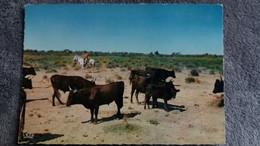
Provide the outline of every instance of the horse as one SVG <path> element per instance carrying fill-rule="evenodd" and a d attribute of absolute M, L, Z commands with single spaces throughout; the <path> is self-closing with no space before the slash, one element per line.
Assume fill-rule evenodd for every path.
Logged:
<path fill-rule="evenodd" d="M 84 69 L 84 59 L 76 55 L 75 57 L 74 55 L 73 61 L 76 62 L 76 61 L 79 62 L 79 63 L 81 67 L 81 69 Z"/>
<path fill-rule="evenodd" d="M 94 59 L 90 59 L 85 62 L 84 59 L 76 55 L 77 56 L 74 56 L 73 60 L 79 62 L 82 70 L 83 68 L 84 70 L 85 65 L 90 65 L 92 67 L 96 66 L 95 65 L 95 60 Z"/>
<path fill-rule="evenodd" d="M 89 59 L 87 63 L 87 65 L 90 65 L 91 67 L 95 67 L 95 60 L 93 59 Z"/>

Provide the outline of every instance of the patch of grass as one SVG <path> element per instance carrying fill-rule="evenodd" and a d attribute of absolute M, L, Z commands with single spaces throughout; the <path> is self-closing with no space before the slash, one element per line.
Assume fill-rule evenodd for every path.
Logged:
<path fill-rule="evenodd" d="M 115 73 L 115 78 L 118 80 L 122 80 L 122 77 L 120 75 L 116 74 Z"/>
<path fill-rule="evenodd" d="M 86 72 L 85 78 L 88 79 L 93 77 L 87 73 Z"/>
<path fill-rule="evenodd" d="M 133 109 L 133 108 L 129 106 L 128 108 L 129 110 Z"/>
<path fill-rule="evenodd" d="M 108 71 L 104 68 L 102 68 L 101 67 L 100 72 L 106 72 Z"/>
<path fill-rule="evenodd" d="M 121 68 L 120 70 L 121 72 L 125 72 L 126 71 L 125 68 Z"/>
<path fill-rule="evenodd" d="M 106 81 L 105 81 L 107 84 L 115 82 L 111 79 L 107 78 L 106 77 Z"/>
<path fill-rule="evenodd" d="M 159 123 L 157 120 L 149 120 L 149 123 L 157 126 Z"/>
<path fill-rule="evenodd" d="M 134 124 L 122 123 L 118 123 L 120 124 L 117 124 L 109 126 L 104 127 L 104 131 L 107 133 L 112 132 L 112 133 L 121 134 L 125 133 L 130 134 L 135 134 L 141 132 L 142 127 L 138 125 Z"/>
<path fill-rule="evenodd" d="M 187 83 L 191 83 L 195 82 L 195 79 L 191 77 L 187 77 L 189 78 L 185 78 L 185 82 Z"/>
<path fill-rule="evenodd" d="M 78 66 L 77 66 L 73 69 L 77 71 L 81 68 Z"/>
<path fill-rule="evenodd" d="M 214 75 L 215 73 L 215 71 L 214 70 L 210 70 L 209 74 Z"/>

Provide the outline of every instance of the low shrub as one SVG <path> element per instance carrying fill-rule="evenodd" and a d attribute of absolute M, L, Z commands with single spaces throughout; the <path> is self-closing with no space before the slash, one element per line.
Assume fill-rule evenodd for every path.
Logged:
<path fill-rule="evenodd" d="M 159 123 L 157 120 L 149 120 L 150 124 L 152 124 L 157 126 Z"/>
<path fill-rule="evenodd" d="M 115 82 L 111 79 L 106 78 L 106 81 L 105 81 L 107 84 Z"/>
<path fill-rule="evenodd" d="M 140 132 L 142 128 L 138 125 L 134 124 L 122 123 L 118 124 L 117 124 L 109 126 L 104 127 L 104 130 L 106 133 L 111 132 L 118 134 L 122 134 L 125 133 L 129 134 L 134 133 L 138 133 Z"/>
<path fill-rule="evenodd" d="M 185 78 L 185 82 L 187 83 L 191 83 L 195 82 L 195 79 L 191 77 L 187 77 L 189 78 Z"/>
<path fill-rule="evenodd" d="M 197 70 L 193 69 L 194 70 L 191 70 L 190 74 L 193 76 L 199 76 L 199 72 Z"/>
<path fill-rule="evenodd" d="M 85 76 L 86 79 L 92 78 L 92 76 L 87 73 Z"/>
<path fill-rule="evenodd" d="M 115 78 L 118 80 L 122 80 L 122 77 L 120 75 L 116 74 L 115 73 Z"/>

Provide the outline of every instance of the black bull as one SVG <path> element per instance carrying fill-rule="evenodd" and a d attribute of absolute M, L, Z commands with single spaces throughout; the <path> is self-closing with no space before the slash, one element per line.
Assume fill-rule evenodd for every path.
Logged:
<path fill-rule="evenodd" d="M 158 107 L 157 104 L 157 100 L 158 98 L 162 98 L 164 101 L 164 108 L 166 111 L 170 111 L 168 109 L 167 101 L 171 99 L 176 97 L 177 92 L 181 91 L 177 89 L 176 90 L 172 82 L 166 82 L 165 85 L 160 85 L 162 86 L 151 84 L 147 85 L 145 93 L 145 100 L 144 109 L 146 109 L 146 105 L 147 103 L 149 109 L 149 100 L 151 96 L 153 100 L 153 107 Z"/>
<path fill-rule="evenodd" d="M 147 66 L 146 71 L 150 76 L 151 78 L 155 78 L 156 79 L 165 81 L 167 79 L 165 78 L 171 77 L 176 78 L 174 70 L 168 71 L 164 69 L 161 69 L 148 67 Z"/>
<path fill-rule="evenodd" d="M 105 85 L 97 85 L 91 88 L 86 89 L 86 88 L 77 91 L 73 90 L 70 91 L 66 105 L 69 106 L 75 104 L 81 104 L 86 108 L 91 110 L 91 122 L 96 122 L 97 120 L 98 113 L 99 107 L 100 105 L 109 104 L 114 101 L 115 101 L 116 104 L 118 109 L 117 116 L 119 119 L 121 112 L 120 114 L 120 110 L 123 106 L 123 100 L 124 86 L 124 82 L 120 81 L 121 82 L 116 82 Z M 95 120 L 94 117 L 94 113 L 95 115 Z"/>
<path fill-rule="evenodd" d="M 93 81 L 89 81 L 81 77 L 77 76 L 69 76 L 57 75 L 53 75 L 51 78 L 51 83 L 54 90 L 54 92 L 52 98 L 53 100 L 52 105 L 55 106 L 55 98 L 56 96 L 60 104 L 64 104 L 60 99 L 60 94 L 58 90 L 62 90 L 65 94 L 66 91 L 70 91 L 70 88 L 76 90 L 74 89 L 79 90 L 79 89 L 91 87 L 95 85 L 95 82 Z"/>

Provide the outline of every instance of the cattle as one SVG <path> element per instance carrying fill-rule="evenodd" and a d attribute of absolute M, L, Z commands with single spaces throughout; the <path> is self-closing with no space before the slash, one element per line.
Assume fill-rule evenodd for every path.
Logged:
<path fill-rule="evenodd" d="M 32 85 L 32 80 L 27 78 L 23 78 L 22 81 L 22 83 L 21 87 L 28 89 L 32 89 L 33 88 Z"/>
<path fill-rule="evenodd" d="M 135 76 L 138 76 L 149 77 L 149 73 L 148 75 L 147 72 L 144 70 L 131 70 L 130 77 L 129 75 L 130 85 Z"/>
<path fill-rule="evenodd" d="M 165 81 L 168 77 L 171 77 L 176 78 L 174 70 L 170 71 L 164 70 L 166 69 L 162 69 L 147 67 L 146 70 L 147 73 L 150 74 L 151 79 L 152 78 L 156 78 L 156 79 Z"/>
<path fill-rule="evenodd" d="M 130 100 L 132 104 L 133 101 L 134 100 L 132 100 L 134 92 L 135 92 L 136 99 L 138 104 L 140 104 L 139 100 L 138 99 L 138 94 L 141 93 L 145 93 L 146 87 L 149 84 L 154 84 L 163 85 L 166 83 L 163 81 L 161 81 L 153 78 L 141 76 L 136 75 L 132 80 L 131 98 Z"/>
<path fill-rule="evenodd" d="M 95 81 L 89 81 L 81 77 L 77 76 L 71 76 L 57 75 L 58 74 L 54 75 L 50 78 L 52 86 L 54 90 L 53 97 L 52 95 L 53 102 L 52 100 L 52 105 L 55 106 L 55 98 L 56 96 L 60 104 L 64 104 L 60 99 L 60 94 L 58 90 L 60 90 L 64 92 L 65 93 L 66 91 L 70 91 L 69 86 L 72 89 L 80 90 L 79 89 L 91 87 L 95 85 Z"/>
<path fill-rule="evenodd" d="M 224 92 L 224 82 L 220 76 L 220 80 L 218 79 L 216 79 L 214 86 L 213 93 L 219 93 Z"/>
<path fill-rule="evenodd" d="M 219 79 L 216 79 L 214 86 L 213 93 L 216 93 L 214 94 L 224 92 L 224 80 L 223 82 L 222 78 L 221 76 L 219 81 Z M 217 106 L 222 107 L 224 106 L 224 99 L 223 97 L 220 101 L 219 105 Z"/>
<path fill-rule="evenodd" d="M 156 107 L 157 107 L 157 98 L 162 98 L 164 101 L 164 108 L 166 111 L 170 111 L 168 109 L 167 101 L 171 99 L 176 97 L 177 92 L 181 91 L 177 89 L 176 90 L 172 82 L 166 82 L 165 85 L 159 85 L 151 84 L 147 85 L 145 95 L 145 100 L 144 109 L 146 109 L 146 105 L 147 103 L 149 109 L 149 100 L 151 96 L 153 99 L 153 108 Z"/>
<path fill-rule="evenodd" d="M 32 89 L 33 87 L 32 88 L 32 83 L 31 79 L 28 79 L 24 77 L 22 79 L 22 83 L 20 93 L 20 99 L 19 103 L 20 113 L 19 119 L 18 134 L 18 141 L 19 141 L 23 138 L 22 136 L 24 135 L 22 135 L 24 128 L 25 120 L 25 116 L 26 100 L 26 91 L 25 93 L 24 89 Z"/>
<path fill-rule="evenodd" d="M 118 110 L 117 115 L 118 119 L 120 116 L 120 110 L 123 106 L 123 104 L 124 82 L 122 81 L 118 82 L 114 82 L 109 84 L 103 85 L 95 85 L 94 87 L 81 89 L 77 91 L 73 90 L 70 91 L 66 105 L 69 106 L 75 104 L 81 104 L 86 108 L 91 110 L 91 122 L 96 124 L 97 120 L 98 113 L 99 107 L 100 105 L 109 104 L 114 101 L 115 101 Z M 93 118 L 95 113 L 95 119 Z"/>
<path fill-rule="evenodd" d="M 24 77 L 28 75 L 36 75 L 36 73 L 33 67 L 27 68 L 28 67 L 23 67 L 22 70 L 23 74 L 23 78 Z"/>

